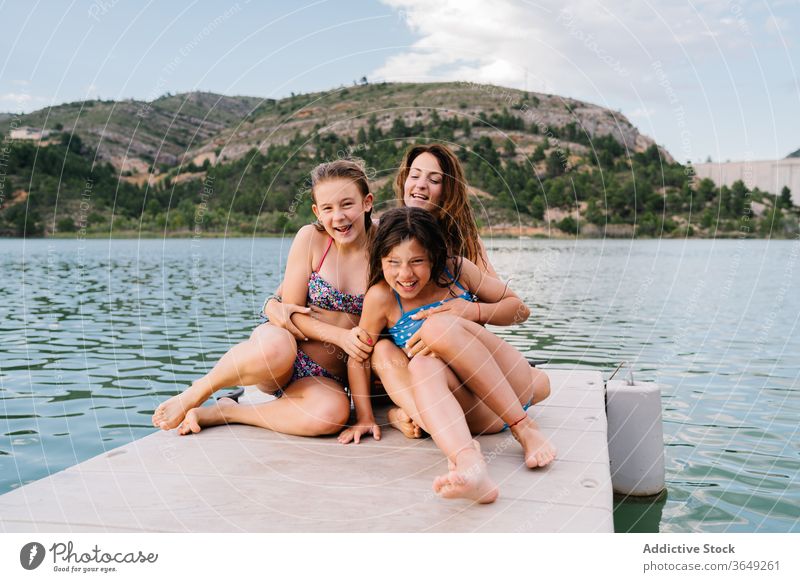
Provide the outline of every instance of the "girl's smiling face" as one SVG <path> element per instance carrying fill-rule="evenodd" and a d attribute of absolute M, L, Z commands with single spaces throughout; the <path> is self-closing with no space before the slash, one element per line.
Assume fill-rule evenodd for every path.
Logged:
<path fill-rule="evenodd" d="M 391 249 L 388 255 L 382 258 L 381 262 L 384 278 L 391 288 L 395 290 L 402 298 L 415 298 L 430 280 L 431 272 L 431 262 L 427 251 L 416 239 L 412 238 L 403 241 Z"/>
<path fill-rule="evenodd" d="M 421 209 L 435 213 L 441 208 L 443 188 L 442 184 L 444 177 L 441 167 L 436 157 L 432 153 L 425 152 L 417 156 L 412 162 L 410 170 L 404 184 L 404 202 L 406 206 L 423 208 Z"/>
<path fill-rule="evenodd" d="M 343 244 L 354 242 L 365 233 L 365 223 L 364 214 L 372 209 L 373 197 L 371 193 L 363 197 L 356 183 L 350 180 L 342 178 L 336 178 L 327 180 L 315 186 L 313 194 L 315 202 L 312 206 L 312 210 L 329 235 L 338 243 Z"/>

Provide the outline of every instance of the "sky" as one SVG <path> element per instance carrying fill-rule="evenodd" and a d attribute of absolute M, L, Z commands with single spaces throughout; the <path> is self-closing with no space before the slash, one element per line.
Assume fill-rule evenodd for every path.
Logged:
<path fill-rule="evenodd" d="M 681 162 L 778 159 L 800 147 L 800 0 L 677 0 L 673 1 L 591 0 L 334 0 L 300 1 L 202 0 L 167 2 L 120 0 L 0 0 L 0 112 L 25 112 L 81 99 L 154 99 L 164 94 L 196 90 L 271 98 L 335 88 L 366 76 L 370 81 L 469 81 L 544 92 L 590 102 L 622 113 Z"/>

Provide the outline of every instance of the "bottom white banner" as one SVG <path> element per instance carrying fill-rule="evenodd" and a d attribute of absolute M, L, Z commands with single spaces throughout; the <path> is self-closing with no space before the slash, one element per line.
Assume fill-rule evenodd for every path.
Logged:
<path fill-rule="evenodd" d="M 336 581 L 357 578 L 372 580 L 430 580 L 434 577 L 496 580 L 500 577 L 518 580 L 556 576 L 613 578 L 615 582 L 629 580 L 800 580 L 797 551 L 799 538 L 793 534 L 363 534 L 0 534 L 0 575 L 3 580 L 82 580 L 135 581 L 217 577 L 249 579 L 255 575 L 262 580 L 293 578 Z"/>

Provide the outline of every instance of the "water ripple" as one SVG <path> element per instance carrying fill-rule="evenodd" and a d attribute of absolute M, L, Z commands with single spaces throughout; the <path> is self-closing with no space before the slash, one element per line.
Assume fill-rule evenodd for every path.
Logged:
<path fill-rule="evenodd" d="M 531 319 L 517 327 L 492 329 L 528 356 L 546 359 L 553 365 L 604 370 L 607 376 L 623 360 L 634 364 L 637 378 L 662 383 L 668 497 L 659 516 L 661 531 L 799 531 L 800 455 L 797 420 L 800 409 L 800 350 L 798 281 L 800 268 L 787 268 L 796 258 L 791 241 L 748 241 L 744 248 L 736 241 L 496 241 L 486 241 L 494 264 L 531 308 Z M 187 385 L 229 348 L 249 334 L 264 296 L 275 290 L 289 248 L 288 241 L 277 239 L 250 240 L 0 241 L 0 492 L 6 491 L 153 432 L 148 419 L 158 402 Z"/>

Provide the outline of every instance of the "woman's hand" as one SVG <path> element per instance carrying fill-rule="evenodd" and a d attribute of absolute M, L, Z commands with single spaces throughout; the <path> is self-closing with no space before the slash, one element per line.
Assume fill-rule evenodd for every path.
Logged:
<path fill-rule="evenodd" d="M 445 302 L 441 305 L 420 311 L 410 317 L 415 320 L 424 319 L 438 313 L 442 313 L 446 312 L 451 315 L 457 316 L 472 321 L 477 322 L 480 313 L 478 304 L 461 298 L 456 298 Z"/>
<path fill-rule="evenodd" d="M 369 357 L 373 348 L 373 340 L 367 332 L 357 326 L 347 330 L 343 328 L 334 342 L 352 358 L 358 362 L 365 362 Z"/>
<path fill-rule="evenodd" d="M 265 312 L 272 324 L 287 330 L 297 339 L 307 341 L 308 338 L 297 328 L 291 320 L 292 314 L 297 313 L 309 314 L 311 310 L 307 307 L 282 302 L 272 299 L 267 303 Z"/>
<path fill-rule="evenodd" d="M 362 436 L 371 433 L 377 442 L 381 437 L 381 431 L 380 426 L 376 423 L 374 419 L 368 419 L 366 420 L 357 420 L 356 424 L 351 427 L 349 427 L 340 433 L 338 440 L 341 444 L 347 444 L 351 442 L 359 443 Z"/>

